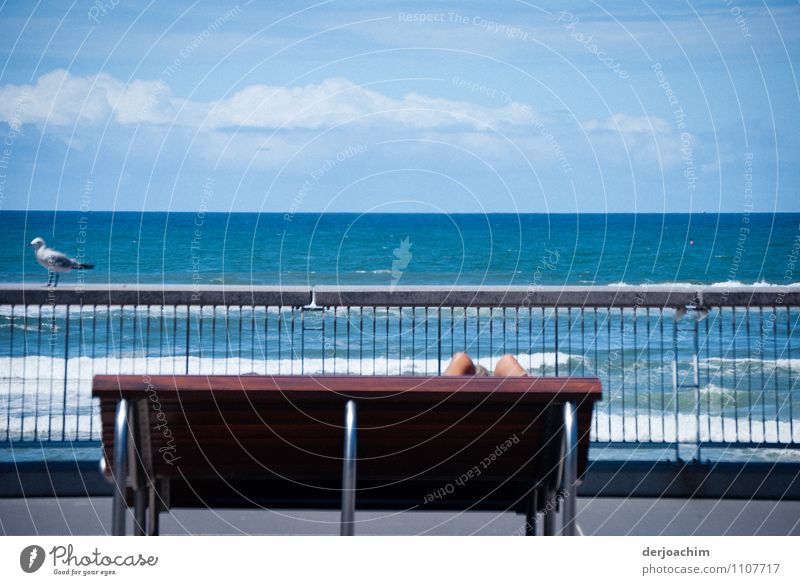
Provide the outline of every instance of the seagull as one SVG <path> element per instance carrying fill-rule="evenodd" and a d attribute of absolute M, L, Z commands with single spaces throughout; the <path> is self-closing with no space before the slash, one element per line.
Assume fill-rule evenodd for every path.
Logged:
<path fill-rule="evenodd" d="M 48 248 L 43 238 L 37 237 L 31 241 L 29 245 L 35 248 L 35 252 L 36 258 L 39 264 L 48 270 L 48 280 L 46 286 L 50 286 L 52 281 L 54 287 L 58 285 L 59 273 L 65 272 L 69 272 L 74 269 L 90 269 L 94 268 L 94 264 L 86 264 L 78 261 L 54 249 Z"/>

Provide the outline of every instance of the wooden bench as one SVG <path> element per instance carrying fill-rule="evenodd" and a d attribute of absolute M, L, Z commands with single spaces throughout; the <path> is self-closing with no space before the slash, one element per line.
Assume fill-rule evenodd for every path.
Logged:
<path fill-rule="evenodd" d="M 114 487 L 113 534 L 124 534 L 128 506 L 134 506 L 134 534 L 158 534 L 159 511 L 177 507 L 260 506 L 271 508 L 342 509 L 341 534 L 353 534 L 354 508 L 420 510 L 513 510 L 526 515 L 525 533 L 536 534 L 537 513 L 544 513 L 544 534 L 573 534 L 577 483 L 586 468 L 592 407 L 601 397 L 601 382 L 595 378 L 371 376 L 95 376 L 92 394 L 100 399 L 104 456 L 101 465 Z"/>

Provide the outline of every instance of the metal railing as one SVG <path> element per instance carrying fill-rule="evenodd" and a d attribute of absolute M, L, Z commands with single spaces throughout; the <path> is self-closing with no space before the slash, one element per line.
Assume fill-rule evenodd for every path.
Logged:
<path fill-rule="evenodd" d="M 604 400 L 595 407 L 592 441 L 615 443 L 797 446 L 800 442 L 800 391 L 797 386 L 800 363 L 800 289 L 776 287 L 626 287 L 446 288 L 442 287 L 352 288 L 137 286 L 53 288 L 0 286 L 0 436 L 9 441 L 76 441 L 100 439 L 98 406 L 90 397 L 93 374 L 249 374 L 441 374 L 453 352 L 464 351 L 489 369 L 502 354 L 513 353 L 533 375 L 599 376 L 604 384 Z"/>

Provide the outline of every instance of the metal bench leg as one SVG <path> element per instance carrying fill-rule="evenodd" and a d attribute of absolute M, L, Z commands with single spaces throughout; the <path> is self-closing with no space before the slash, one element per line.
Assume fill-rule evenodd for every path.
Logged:
<path fill-rule="evenodd" d="M 159 536 L 159 531 L 160 508 L 159 505 L 160 503 L 158 493 L 154 485 L 151 485 L 148 491 L 149 500 L 148 511 L 147 534 L 149 536 Z"/>
<path fill-rule="evenodd" d="M 537 530 L 537 518 L 538 496 L 538 489 L 533 489 L 527 499 L 526 521 L 525 526 L 525 536 L 536 536 Z"/>
<path fill-rule="evenodd" d="M 577 474 L 578 470 L 577 453 L 578 436 L 575 405 L 571 402 L 565 402 L 564 407 L 564 433 L 565 439 L 564 458 L 564 475 L 563 488 L 564 498 L 562 508 L 563 522 L 562 535 L 569 536 L 575 536 L 575 523 L 577 500 Z"/>
<path fill-rule="evenodd" d="M 113 476 L 115 487 L 112 508 L 112 535 L 121 536 L 125 534 L 126 514 L 127 457 L 129 432 L 128 419 L 128 400 L 122 399 L 117 403 L 114 432 L 114 471 Z"/>
<path fill-rule="evenodd" d="M 557 503 L 557 491 L 544 491 L 545 498 L 544 517 L 544 536 L 553 536 L 557 534 L 557 522 L 558 518 Z"/>
<path fill-rule="evenodd" d="M 134 493 L 134 529 L 133 534 L 136 536 L 143 536 L 146 530 L 147 502 L 148 494 L 144 488 L 138 487 Z"/>
<path fill-rule="evenodd" d="M 345 536 L 352 536 L 354 531 L 355 492 L 356 484 L 356 453 L 357 441 L 356 437 L 357 417 L 357 410 L 354 402 L 350 399 L 345 405 L 345 429 L 342 486 L 342 506 L 340 535 Z"/>

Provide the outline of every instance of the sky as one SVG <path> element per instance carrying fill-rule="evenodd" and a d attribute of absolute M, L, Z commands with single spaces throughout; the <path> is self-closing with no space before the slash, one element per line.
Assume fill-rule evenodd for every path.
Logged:
<path fill-rule="evenodd" d="M 451 213 L 800 212 L 800 92 L 798 88 L 800 3 L 721 0 L 710 2 L 605 1 L 601 2 L 299 2 L 130 2 L 119 0 L 65 2 L 3 1 L 0 12 L 0 209 L 264 212 L 442 212 Z"/>

